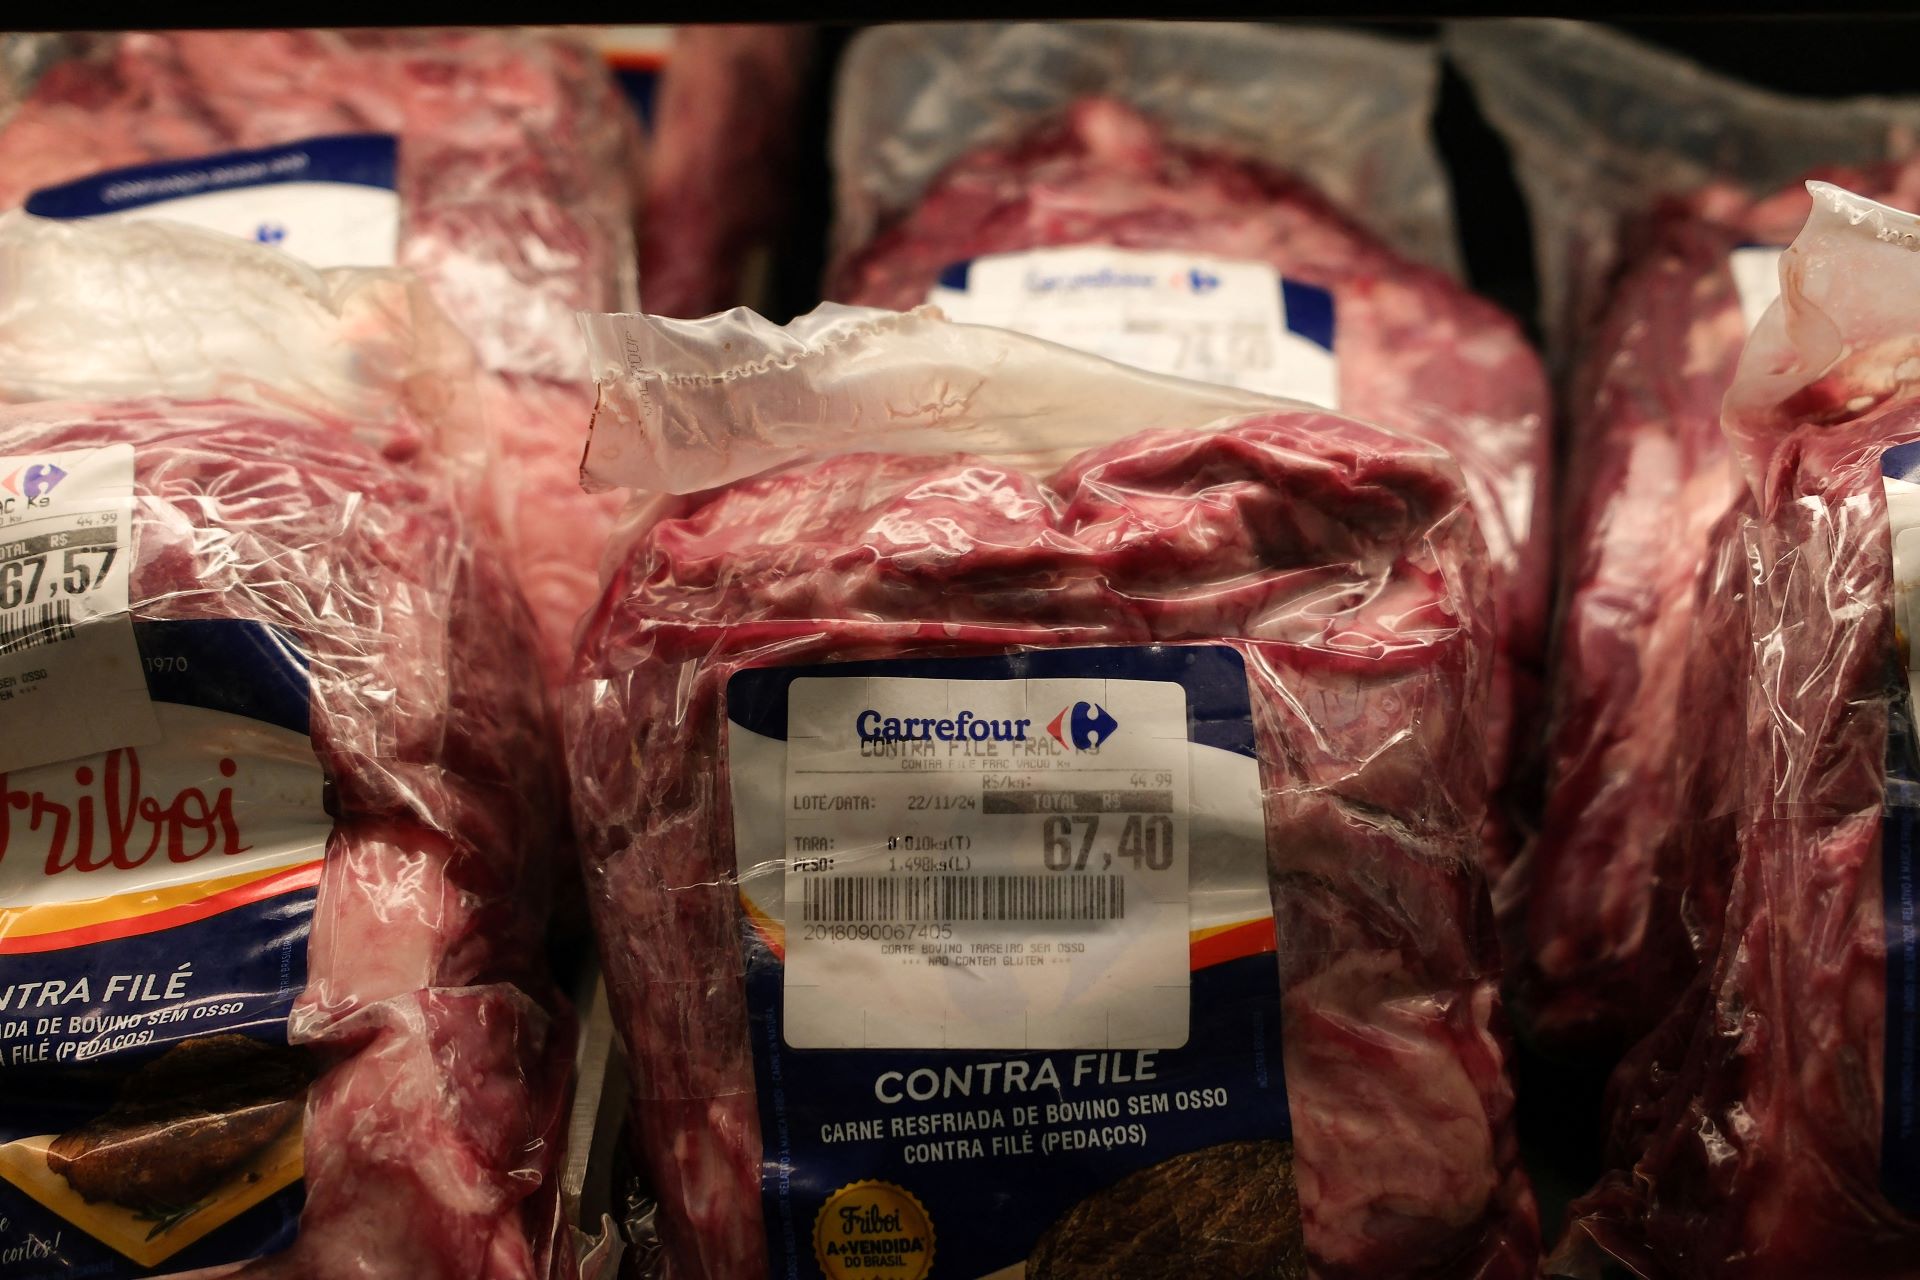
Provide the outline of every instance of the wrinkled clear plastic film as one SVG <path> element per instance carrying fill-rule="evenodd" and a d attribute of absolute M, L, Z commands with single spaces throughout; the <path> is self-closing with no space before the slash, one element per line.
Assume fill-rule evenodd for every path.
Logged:
<path fill-rule="evenodd" d="M 294 682 L 286 714 L 304 725 L 326 792 L 309 933 L 288 944 L 306 953 L 283 1034 L 310 1067 L 301 1140 L 306 1199 L 294 1239 L 248 1264 L 246 1274 L 296 1276 L 393 1268 L 428 1277 L 547 1277 L 563 1258 L 554 1194 L 573 1036 L 540 961 L 560 804 L 549 716 L 532 650 L 532 621 L 509 578 L 493 523 L 467 499 L 465 464 L 439 449 L 470 442 L 472 357 L 420 289 L 397 272 L 309 272 L 256 247 L 178 228 L 31 225 L 0 219 L 0 359 L 9 379 L 0 413 L 0 456 L 29 460 L 115 446 L 132 450 L 127 608 L 155 696 L 191 665 L 165 646 L 182 634 L 203 637 L 211 698 L 166 723 L 193 726 L 265 697 L 248 647 L 271 642 Z M 263 730 L 237 710 L 208 731 L 231 790 L 236 854 L 291 803 L 248 784 Z M 156 760 L 184 750 L 172 729 L 122 755 L 122 786 L 157 788 Z M 233 932 L 190 954 L 197 971 L 215 971 L 249 942 Z M 197 300 L 224 287 L 239 287 L 244 315 L 217 316 Z M 127 813 L 158 825 L 184 802 L 155 793 Z M 79 282 L 107 280 L 90 317 Z M 99 759 L 53 769 L 91 778 Z M 176 287 L 136 291 L 138 281 L 171 280 Z M 145 1151 L 162 1164 L 191 1157 Z M 69 344 L 64 365 L 48 338 Z"/>
<path fill-rule="evenodd" d="M 689 492 L 648 498 L 625 534 L 601 604 L 583 626 L 580 673 L 563 698 L 576 816 L 614 1012 L 633 1063 L 634 1139 L 660 1200 L 668 1272 L 704 1280 L 758 1280 L 769 1268 L 761 1178 L 770 1177 L 750 1049 L 741 864 L 766 855 L 736 848 L 727 682 L 741 670 L 907 656 L 945 658 L 1093 646 L 1228 645 L 1244 658 L 1253 702 L 1270 889 L 1278 927 L 1285 1065 L 1307 1262 L 1324 1273 L 1415 1276 L 1441 1255 L 1486 1278 L 1532 1276 L 1538 1243 L 1533 1197 L 1518 1162 L 1493 938 L 1475 853 L 1486 788 L 1478 737 L 1491 657 L 1487 564 L 1457 466 L 1429 445 L 1320 410 L 1140 373 L 1010 333 L 950 325 L 935 316 L 828 308 L 782 331 L 739 312 L 697 324 L 612 316 L 588 321 L 604 381 L 589 470 Z M 991 1230 L 992 1223 L 947 1221 L 941 1232 Z"/>
<path fill-rule="evenodd" d="M 316 271 L 281 253 L 167 222 L 110 228 L 29 217 L 16 211 L 0 215 L 0 400 L 20 401 L 155 395 L 178 399 L 216 398 L 237 384 L 249 384 L 309 417 L 335 417 L 379 452 L 402 461 L 425 452 L 458 469 L 476 486 L 490 463 L 491 440 L 476 399 L 473 351 L 414 277 L 397 271 Z"/>
<path fill-rule="evenodd" d="M 865 31 L 853 42 L 841 71 L 832 147 L 835 176 L 835 258 L 861 249 L 893 214 L 912 204 L 943 168 L 978 146 L 1008 144 L 1036 122 L 1089 95 L 1111 96 L 1164 123 L 1178 140 L 1233 150 L 1297 174 L 1407 255 L 1442 269 L 1458 270 L 1458 255 L 1446 176 L 1426 130 L 1439 72 L 1432 50 L 1415 44 L 1335 31 L 1231 24 L 1086 22 L 1069 24 L 901 24 Z"/>
<path fill-rule="evenodd" d="M 903 314 L 828 303 L 785 327 L 740 308 L 701 322 L 649 316 L 587 316 L 583 322 L 601 398 L 583 469 L 590 483 L 683 494 L 733 482 L 789 462 L 847 452 L 972 453 L 1042 470 L 1081 450 L 1175 419 L 1198 428 L 1270 402 L 1263 397 L 1223 387 L 1165 379 L 1001 329 L 947 323 L 931 308 Z M 882 344 L 891 358 L 874 360 L 874 344 Z"/>
<path fill-rule="evenodd" d="M 1665 197 L 1686 198 L 1711 211 L 1717 203 L 1771 193 L 1821 167 L 1864 165 L 1909 153 L 1920 138 L 1920 107 L 1898 99 L 1861 98 L 1821 101 L 1760 90 L 1598 25 L 1567 20 L 1507 19 L 1456 21 L 1447 28 L 1445 48 L 1465 73 L 1480 106 L 1514 152 L 1518 177 L 1532 212 L 1543 321 L 1555 363 L 1565 361 L 1596 320 L 1632 242 L 1632 224 Z"/>
<path fill-rule="evenodd" d="M 456 414 L 470 434 L 489 422 L 502 461 L 488 476 L 516 574 L 535 602 L 543 669 L 551 682 L 565 667 L 573 625 L 597 587 L 593 550 L 603 544 L 617 510 L 612 502 L 581 501 L 576 482 L 583 423 L 592 403 L 581 360 L 576 312 L 637 308 L 636 230 L 641 166 L 637 125 L 597 53 L 564 33 L 475 29 L 136 33 L 79 37 L 54 46 L 20 46 L 17 105 L 0 108 L 0 208 L 16 208 L 37 190 L 120 167 L 186 160 L 340 134 L 389 133 L 396 137 L 401 218 L 397 255 L 476 352 L 482 373 L 469 383 L 483 410 Z M 394 307 L 399 322 L 425 332 L 416 293 L 361 291 L 362 304 Z M 195 314 L 188 334 L 221 329 Z M 210 294 L 238 282 L 209 280 Z"/>
<path fill-rule="evenodd" d="M 1564 1250 L 1569 1267 L 1610 1255 L 1645 1277 L 1903 1276 L 1916 1234 L 1912 1134 L 1900 1120 L 1914 1065 L 1903 1056 L 1916 1012 L 1901 993 L 1914 943 L 1910 916 L 1890 894 L 1909 892 L 1913 823 L 1912 705 L 1889 515 L 1904 501 L 1905 447 L 1920 439 L 1920 407 L 1910 377 L 1920 343 L 1920 220 L 1833 186 L 1814 183 L 1812 216 L 1781 262 L 1782 295 L 1758 324 L 1727 397 L 1723 424 L 1752 488 L 1752 511 L 1734 537 L 1748 570 L 1744 617 L 1727 665 L 1741 677 L 1725 728 L 1743 736 L 1732 784 L 1738 833 L 1720 933 L 1692 993 L 1615 1077 L 1619 1115 L 1607 1179 L 1575 1209 L 1575 1230 Z"/>

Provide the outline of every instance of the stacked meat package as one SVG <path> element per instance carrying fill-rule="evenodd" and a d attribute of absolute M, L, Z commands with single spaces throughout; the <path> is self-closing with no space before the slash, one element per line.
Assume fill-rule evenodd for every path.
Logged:
<path fill-rule="evenodd" d="M 0 220 L 0 695 L 7 721 L 0 772 L 0 1204 L 11 1276 L 141 1276 L 239 1268 L 250 1276 L 545 1277 L 563 1250 L 554 1178 L 573 1036 L 546 1003 L 539 962 L 558 788 L 541 689 L 516 664 L 533 635 L 485 513 L 469 494 L 472 358 L 420 288 L 396 272 L 314 272 L 273 250 L 186 227 L 63 224 L 11 214 Z"/>
<path fill-rule="evenodd" d="M 1820 173 L 1906 207 L 1920 200 L 1920 161 L 1899 162 L 1920 110 L 1881 102 L 1819 104 L 1762 93 L 1580 23 L 1464 24 L 1451 40 L 1485 109 L 1507 135 L 1534 212 L 1546 324 L 1567 368 L 1569 433 L 1541 824 L 1502 894 L 1523 1025 L 1543 1047 L 1612 1060 L 1659 1022 L 1714 951 L 1730 875 L 1740 762 L 1736 707 L 1746 678 L 1722 640 L 1739 617 L 1747 574 L 1733 538 L 1744 494 L 1720 425 L 1720 408 L 1749 330 L 1776 291 L 1779 251 L 1808 217 L 1807 175 Z"/>
<path fill-rule="evenodd" d="M 582 421 L 592 412 L 575 313 L 635 306 L 636 130 L 599 58 L 582 44 L 518 32 L 372 30 L 141 34 L 64 42 L 41 53 L 48 65 L 0 131 L 0 203 L 49 218 L 166 218 L 259 240 L 319 267 L 402 265 L 417 272 L 480 354 L 483 404 L 471 431 L 488 424 L 498 441 L 495 481 L 513 567 L 536 613 L 541 669 L 558 677 L 574 624 L 594 594 L 597 558 L 618 504 L 582 498 L 577 481 Z"/>
<path fill-rule="evenodd" d="M 1438 68 L 1430 50 L 1331 32 L 1132 23 L 1065 26 L 899 26 L 863 34 L 846 56 L 833 144 L 839 204 L 830 297 L 902 309 L 932 302 L 956 320 L 1011 327 L 1151 369 L 1297 398 L 1404 431 L 1448 451 L 1462 467 L 1493 566 L 1498 651 L 1485 740 L 1494 777 L 1501 779 L 1537 682 L 1548 592 L 1549 394 L 1537 359 L 1514 321 L 1455 281 L 1447 188 L 1426 132 Z M 1511 845 L 1498 809 L 1491 813 L 1485 856 L 1497 875 Z"/>
<path fill-rule="evenodd" d="M 587 320 L 600 396 L 586 466 L 591 481 L 649 491 L 618 538 L 563 701 L 576 819 L 615 1014 L 632 1060 L 633 1134 L 659 1202 L 663 1274 L 729 1280 L 772 1275 L 1525 1277 L 1537 1270 L 1537 1219 L 1512 1132 L 1513 1098 L 1486 879 L 1492 768 L 1503 762 L 1544 611 L 1545 381 L 1515 325 L 1447 276 L 1446 194 L 1423 131 L 1436 71 L 1430 53 L 1349 36 L 1096 24 L 884 29 L 849 49 L 834 133 L 841 210 L 830 291 L 844 299 L 782 329 L 741 311 L 695 323 L 621 315 Z"/>

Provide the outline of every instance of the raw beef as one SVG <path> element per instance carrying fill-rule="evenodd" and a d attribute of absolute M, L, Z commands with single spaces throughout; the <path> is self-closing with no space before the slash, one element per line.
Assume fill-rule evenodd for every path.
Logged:
<path fill-rule="evenodd" d="M 766 1274 L 761 1142 L 748 1037 L 723 704 L 728 678 L 741 667 L 1072 646 L 1226 641 L 1245 653 L 1257 724 L 1284 1002 L 1285 1057 L 1304 1238 L 1316 1277 L 1532 1277 L 1538 1225 L 1515 1143 L 1494 937 L 1475 848 L 1486 788 L 1477 739 L 1490 635 L 1483 612 L 1485 557 L 1454 466 L 1416 441 L 1320 412 L 1285 406 L 1213 430 L 1160 429 L 1082 452 L 1044 477 L 975 455 L 853 452 L 817 458 L 659 504 L 622 550 L 599 606 L 583 626 L 580 674 L 565 707 L 576 814 L 613 1004 L 633 1062 L 637 1145 L 661 1199 L 671 1274 L 693 1280 L 756 1280 Z M 818 435 L 842 430 L 835 416 L 879 389 L 831 376 L 813 393 L 769 395 L 763 430 L 819 412 Z M 594 448 L 635 426 L 605 388 Z M 946 383 L 965 416 L 996 396 Z M 978 364 L 935 331 L 959 369 Z M 1026 385 L 1003 363 L 984 376 Z M 870 378 L 889 356 L 854 362 Z M 1109 379 L 1129 373 L 1084 357 Z"/>
<path fill-rule="evenodd" d="M 788 197 L 812 42 L 808 28 L 771 25 L 735 26 L 702 24 L 679 27 L 660 81 L 649 144 L 641 246 L 641 277 L 645 310 L 651 314 L 693 318 L 736 305 L 751 305 L 764 280 L 769 245 L 792 203 Z"/>
<path fill-rule="evenodd" d="M 1695 597 L 1712 558 L 1710 530 L 1727 519 L 1742 492 L 1719 426 L 1719 410 L 1748 330 L 1729 257 L 1744 245 L 1784 244 L 1804 220 L 1809 206 L 1803 184 L 1757 202 L 1722 184 L 1664 203 L 1644 223 L 1600 323 L 1585 346 L 1570 399 L 1573 421 L 1562 557 L 1563 598 L 1556 616 L 1544 802 L 1540 828 L 1508 887 L 1524 916 L 1524 945 L 1515 959 L 1522 1010 L 1532 1035 L 1555 1049 L 1617 1055 L 1658 1021 L 1713 949 L 1731 856 L 1721 788 L 1697 778 L 1721 754 L 1698 751 L 1702 729 L 1717 739 L 1729 732 L 1714 691 L 1690 686 L 1718 675 L 1713 656 L 1688 666 L 1689 643 L 1703 632 Z M 1851 174 L 1850 185 L 1898 200 L 1920 195 L 1920 167 Z"/>
<path fill-rule="evenodd" d="M 306 1146 L 307 1206 L 294 1247 L 251 1264 L 244 1273 L 279 1276 L 539 1277 L 556 1259 L 555 1165 L 570 1050 L 568 1028 L 524 992 L 545 992 L 538 955 L 545 920 L 546 860 L 536 857 L 557 818 L 540 687 L 513 667 L 532 624 L 483 542 L 422 468 L 398 469 L 333 424 L 221 401 L 49 402 L 0 408 L 0 455 L 128 443 L 136 450 L 131 611 L 136 620 L 240 619 L 284 627 L 300 640 L 312 672 L 312 739 L 328 780 L 332 818 L 309 952 L 309 982 L 295 1006 L 287 1034 L 328 1067 L 308 1091 Z"/>
<path fill-rule="evenodd" d="M 1734 864 L 1720 934 L 1687 998 L 1615 1074 L 1614 1172 L 1579 1206 L 1562 1262 L 1574 1274 L 1589 1274 L 1603 1252 L 1650 1280 L 1911 1277 L 1920 1224 L 1882 1181 L 1913 1154 L 1892 1144 L 1897 1100 L 1888 981 L 1901 914 L 1882 900 L 1883 860 L 1896 857 L 1892 833 L 1912 830 L 1913 784 L 1897 744 L 1912 741 L 1904 636 L 1897 634 L 1884 450 L 1920 438 L 1912 370 L 1920 333 L 1915 305 L 1914 219 L 1824 187 L 1807 226 L 1781 265 L 1785 295 L 1756 330 L 1725 401 L 1726 434 L 1756 498 L 1756 516 L 1734 540 L 1750 563 L 1747 608 L 1734 664 L 1749 675 L 1733 728 L 1745 736 Z"/>
<path fill-rule="evenodd" d="M 86 44 L 80 55 L 52 65 L 0 131 L 0 207 L 18 207 L 33 191 L 111 168 L 290 142 L 326 134 L 385 131 L 399 137 L 402 213 L 399 264 L 417 271 L 476 348 L 489 375 L 489 414 L 512 464 L 498 476 L 519 576 L 538 599 L 542 659 L 554 676 L 564 664 L 572 627 L 590 600 L 591 566 L 616 511 L 614 499 L 581 500 L 577 483 L 585 376 L 575 312 L 633 308 L 636 147 L 630 116 L 596 56 L 570 42 L 508 31 L 365 31 L 137 33 Z"/>
<path fill-rule="evenodd" d="M 1233 155 L 1170 141 L 1149 119 L 1117 100 L 1080 100 L 1062 118 L 1006 145 L 986 146 L 963 156 L 936 178 L 921 197 L 832 273 L 829 295 L 845 301 L 903 309 L 923 304 L 947 266 L 980 256 L 1051 246 L 1099 244 L 1142 250 L 1188 250 L 1270 264 L 1287 276 L 1333 294 L 1341 412 L 1406 431 L 1449 451 L 1464 470 L 1495 572 L 1495 606 L 1501 647 L 1485 736 L 1497 777 L 1503 775 L 1512 736 L 1538 679 L 1548 591 L 1549 398 L 1541 366 L 1513 321 L 1442 273 L 1403 258 L 1294 177 Z M 1504 864 L 1506 840 L 1496 837 L 1487 844 L 1495 872 Z"/>

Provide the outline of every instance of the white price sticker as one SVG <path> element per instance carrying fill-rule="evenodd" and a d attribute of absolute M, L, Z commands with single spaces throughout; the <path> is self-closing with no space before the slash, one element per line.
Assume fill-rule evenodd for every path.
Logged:
<path fill-rule="evenodd" d="M 1189 753 L 1186 691 L 1175 682 L 1094 678 L 999 680 L 872 677 L 795 679 L 789 697 L 784 845 L 785 1039 L 793 1048 L 1178 1048 L 1189 1032 Z"/>
<path fill-rule="evenodd" d="M 146 685 L 128 611 L 128 587 L 133 551 L 130 537 L 134 450 L 124 443 L 95 449 L 0 457 L 0 723 L 0 773 L 118 748 L 152 743 L 161 734 Z"/>
<path fill-rule="evenodd" d="M 1325 290 L 1282 279 L 1270 265 L 1187 253 L 1130 250 L 1106 246 L 1078 246 L 987 256 L 951 266 L 927 299 L 957 322 L 1011 329 L 1150 371 L 1286 397 L 1329 408 L 1338 408 L 1338 381 L 1333 336 L 1333 300 Z"/>

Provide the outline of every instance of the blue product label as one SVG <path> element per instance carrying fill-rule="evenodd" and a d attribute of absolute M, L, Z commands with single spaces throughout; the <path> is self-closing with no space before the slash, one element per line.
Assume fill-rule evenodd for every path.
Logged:
<path fill-rule="evenodd" d="M 397 175 L 398 143 L 393 135 L 368 133 L 316 137 L 282 145 L 116 169 L 33 193 L 23 206 L 27 214 L 48 219 L 163 218 L 271 245 L 317 267 L 392 266 L 396 259 L 400 212 Z"/>
<path fill-rule="evenodd" d="M 661 72 L 661 66 L 615 61 L 614 66 L 617 81 L 644 129 L 650 131 L 654 126 L 655 104 Z"/>
<path fill-rule="evenodd" d="M 1907 586 L 1920 577 L 1920 441 L 1886 449 L 1880 467 L 1888 504 L 1892 548 L 1896 651 L 1890 681 L 1886 798 L 1882 829 L 1883 904 L 1887 950 L 1882 1167 L 1882 1185 L 1891 1202 L 1904 1213 L 1920 1216 L 1920 939 L 1916 879 L 1920 865 L 1920 734 L 1916 733 L 1914 688 L 1920 684 L 1920 662 L 1913 657 L 1911 636 L 1920 616 Z"/>
<path fill-rule="evenodd" d="M 1243 657 L 1227 646 L 1140 646 L 744 670 L 728 686 L 729 747 L 753 1048 L 764 1149 L 762 1199 L 775 1277 L 1122 1277 L 1164 1264 L 1170 1240 L 1194 1275 L 1305 1276 L 1281 1048 L 1280 997 L 1258 765 Z M 1195 1215 L 1192 1232 L 1142 1221 L 1142 1208 L 1176 1189 Z"/>
<path fill-rule="evenodd" d="M 290 1010 L 306 983 L 312 915 L 331 821 L 325 812 L 323 776 L 309 737 L 310 680 L 305 657 L 284 631 L 253 622 L 215 621 L 136 622 L 133 629 L 162 733 L 159 741 L 0 775 L 0 1278 L 152 1276 L 238 1262 L 287 1246 L 302 1208 L 302 1122 L 312 1063 L 286 1040 Z"/>

